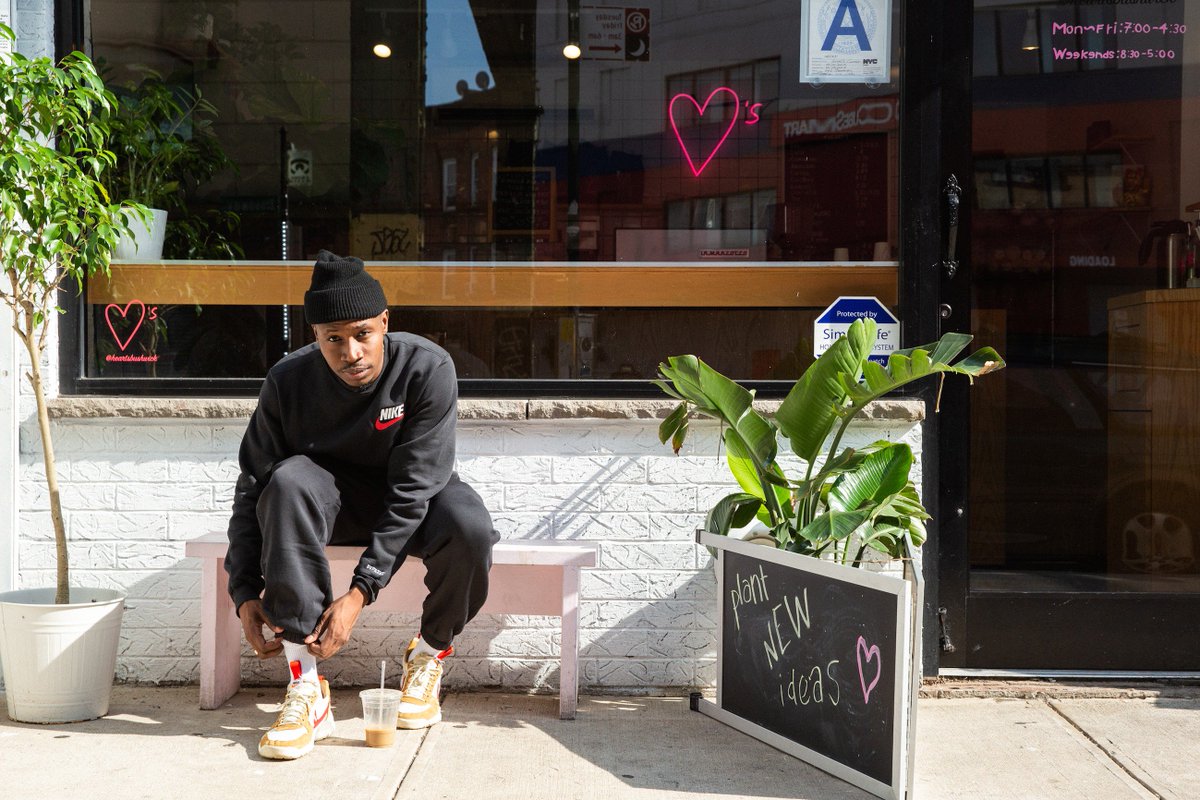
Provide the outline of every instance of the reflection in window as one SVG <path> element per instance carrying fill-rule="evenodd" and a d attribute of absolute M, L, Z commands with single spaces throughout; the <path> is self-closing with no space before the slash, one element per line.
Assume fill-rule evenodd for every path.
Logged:
<path fill-rule="evenodd" d="M 510 291 L 500 270 L 460 285 L 452 272 L 478 264 L 581 265 L 645 264 L 739 268 L 760 262 L 825 265 L 840 251 L 859 261 L 895 249 L 898 241 L 899 84 L 811 86 L 798 80 L 800 17 L 792 0 L 722 5 L 720 27 L 674 9 L 652 9 L 649 40 L 627 48 L 621 7 L 596 7 L 581 16 L 583 57 L 570 63 L 562 55 L 568 6 L 556 0 L 434 0 L 421 4 L 387 0 L 232 0 L 144 1 L 135 15 L 122 0 L 91 0 L 87 5 L 95 54 L 109 62 L 115 81 L 138 81 L 137 64 L 152 68 L 171 86 L 197 90 L 213 107 L 205 122 L 231 163 L 210 173 L 185 176 L 186 206 L 195 216 L 237 215 L 232 239 L 246 259 L 307 262 L 322 248 L 381 262 L 448 266 L 421 314 L 420 331 L 441 332 L 479 360 L 470 374 L 493 378 L 644 377 L 672 350 L 704 352 L 727 372 L 783 379 L 803 351 L 791 311 L 708 308 L 672 316 L 684 342 L 672 346 L 655 317 L 666 313 L 658 299 L 644 307 L 545 309 L 544 299 Z M 242 364 L 222 368 L 248 377 L 307 339 L 302 314 L 281 315 L 275 298 L 245 323 L 256 331 Z M 591 364 L 564 368 L 547 355 L 559 353 L 557 316 L 589 315 L 597 346 Z M 197 318 L 173 310 L 168 334 L 153 343 L 163 356 L 215 316 L 205 307 Z M 740 363 L 727 322 L 735 318 L 764 332 L 755 366 Z M 88 375 L 96 376 L 106 325 L 103 307 L 92 309 Z M 174 355 L 177 376 L 204 376 L 213 366 Z M 511 340 L 502 358 L 487 341 L 498 330 Z M 417 309 L 406 308 L 395 323 L 416 331 Z M 188 257 L 212 261 L 228 256 L 199 246 Z M 773 303 L 782 292 L 763 282 L 762 303 Z M 520 300 L 519 308 L 486 302 L 492 294 Z M 474 320 L 452 337 L 450 317 Z"/>
<path fill-rule="evenodd" d="M 997 381 L 971 395 L 971 550 L 973 586 L 986 591 L 1075 591 L 1200 592 L 1200 527 L 1195 500 L 1199 495 L 1200 431 L 1192 421 L 1200 379 L 1200 347 L 1194 334 L 1200 321 L 1200 280 L 1184 285 L 1197 271 L 1196 211 L 1200 206 L 1200 133 L 1194 108 L 1200 93 L 1193 68 L 1184 60 L 1184 42 L 1200 22 L 1200 3 L 1050 3 L 1017 8 L 976 0 L 972 130 L 974 162 L 971 222 L 972 327 L 979 339 L 997 344 L 1009 364 Z"/>
<path fill-rule="evenodd" d="M 485 92 L 493 88 L 494 78 L 482 45 L 476 19 L 472 12 L 469 0 L 429 0 L 425 3 L 427 29 L 425 47 L 425 105 L 431 107 L 456 102 L 473 93 Z"/>

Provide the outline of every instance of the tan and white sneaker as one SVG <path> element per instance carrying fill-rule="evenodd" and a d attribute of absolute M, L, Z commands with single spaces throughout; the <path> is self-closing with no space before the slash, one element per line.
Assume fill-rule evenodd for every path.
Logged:
<path fill-rule="evenodd" d="M 441 721 L 439 697 L 443 670 L 443 659 L 453 653 L 452 646 L 435 655 L 416 651 L 417 639 L 413 638 L 406 650 L 402 663 L 403 673 L 403 695 L 397 718 L 397 728 L 413 730 L 429 727 Z"/>
<path fill-rule="evenodd" d="M 292 760 L 304 756 L 313 749 L 314 743 L 333 734 L 335 726 L 331 705 L 331 694 L 327 680 L 321 679 L 319 685 L 309 681 L 294 681 L 288 687 L 284 701 L 275 723 L 260 739 L 258 750 L 260 756 L 270 759 Z"/>

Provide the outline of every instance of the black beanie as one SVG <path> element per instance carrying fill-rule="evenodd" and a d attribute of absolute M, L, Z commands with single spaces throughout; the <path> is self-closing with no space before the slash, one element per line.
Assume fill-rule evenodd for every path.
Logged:
<path fill-rule="evenodd" d="M 314 266 L 310 287 L 304 296 L 305 319 L 308 324 L 320 324 L 343 321 L 369 319 L 380 315 L 388 306 L 380 283 L 365 271 L 363 261 L 356 257 L 341 257 L 322 249 Z"/>

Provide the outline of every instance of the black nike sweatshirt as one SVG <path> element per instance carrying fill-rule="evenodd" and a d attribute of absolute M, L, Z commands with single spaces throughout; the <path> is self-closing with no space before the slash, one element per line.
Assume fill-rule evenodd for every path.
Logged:
<path fill-rule="evenodd" d="M 351 579 L 372 601 L 389 580 L 399 554 L 425 517 L 430 499 L 444 488 L 452 473 L 455 456 L 457 381 L 451 356 L 427 339 L 408 333 L 388 333 L 384 348 L 385 365 L 377 381 L 355 389 L 342 382 L 329 367 L 315 342 L 283 358 L 269 370 L 239 450 L 240 473 L 235 490 L 225 567 L 229 575 L 229 591 L 236 609 L 247 600 L 260 597 L 264 584 L 260 565 L 262 538 L 256 511 L 258 498 L 277 464 L 293 455 L 321 456 L 354 469 L 377 470 L 387 481 L 386 507 Z"/>

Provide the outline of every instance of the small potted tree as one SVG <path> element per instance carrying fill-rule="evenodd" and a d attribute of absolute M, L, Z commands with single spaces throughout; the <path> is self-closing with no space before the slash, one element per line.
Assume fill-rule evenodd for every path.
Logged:
<path fill-rule="evenodd" d="M 107 271 L 112 249 L 128 227 L 122 206 L 111 201 L 99 179 L 114 162 L 114 155 L 104 148 L 114 101 L 88 57 L 76 51 L 57 64 L 46 58 L 30 59 L 18 53 L 0 54 L 0 263 L 4 271 L 0 295 L 14 313 L 13 328 L 30 358 L 28 376 L 35 399 L 57 555 L 57 588 L 19 590 L 0 594 L 0 661 L 3 665 L 9 716 L 27 722 L 62 722 L 95 718 L 108 712 L 124 600 L 118 592 L 70 585 L 67 540 L 60 499 L 42 368 L 51 321 L 57 316 L 59 291 L 98 271 Z M 0 24 L 0 37 L 15 39 L 12 30 Z M 146 209 L 132 205 L 132 212 L 141 216 Z"/>

